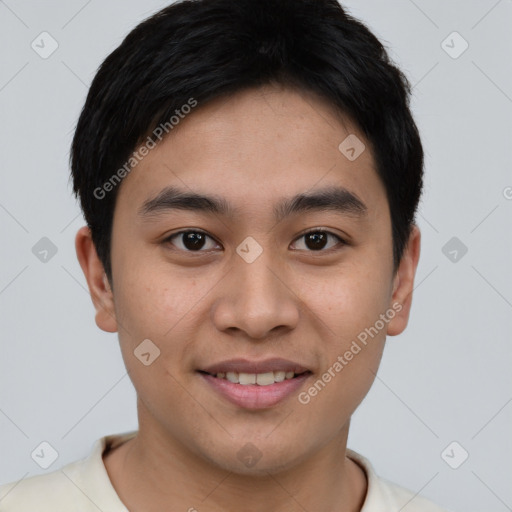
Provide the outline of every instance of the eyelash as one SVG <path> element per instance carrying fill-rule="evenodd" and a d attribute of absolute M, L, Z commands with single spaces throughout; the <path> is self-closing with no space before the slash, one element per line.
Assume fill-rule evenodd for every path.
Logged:
<path fill-rule="evenodd" d="M 306 252 L 316 253 L 329 252 L 335 250 L 338 245 L 344 246 L 348 244 L 344 239 L 337 235 L 327 230 L 320 228 L 316 228 L 303 233 L 296 238 L 294 242 L 312 233 L 320 233 L 332 236 L 338 240 L 338 244 L 330 248 L 326 249 L 320 249 L 316 251 L 312 250 L 306 250 Z M 162 241 L 163 244 L 171 244 L 171 240 L 178 236 L 183 235 L 189 233 L 199 233 L 204 235 L 213 240 L 215 240 L 212 236 L 205 232 L 199 229 L 190 229 L 174 233 Z M 202 253 L 209 252 L 209 250 L 203 250 L 193 251 L 186 249 L 177 249 L 177 250 L 190 253 L 192 254 L 196 253 L 198 254 Z"/>

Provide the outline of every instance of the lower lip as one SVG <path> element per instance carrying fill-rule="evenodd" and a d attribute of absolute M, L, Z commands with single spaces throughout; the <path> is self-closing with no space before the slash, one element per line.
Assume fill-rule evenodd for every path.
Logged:
<path fill-rule="evenodd" d="M 226 379 L 217 378 L 211 375 L 199 372 L 201 377 L 216 391 L 233 404 L 248 409 L 262 409 L 271 407 L 295 393 L 312 374 L 308 372 L 291 379 L 286 379 L 281 382 L 263 386 L 255 384 L 244 385 L 230 382 Z"/>

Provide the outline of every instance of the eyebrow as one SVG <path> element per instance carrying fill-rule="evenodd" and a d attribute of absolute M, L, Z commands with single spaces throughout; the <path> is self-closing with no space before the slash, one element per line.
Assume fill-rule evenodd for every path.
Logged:
<path fill-rule="evenodd" d="M 357 195 L 342 187 L 328 186 L 309 193 L 301 193 L 290 198 L 281 199 L 273 208 L 274 217 L 278 222 L 291 215 L 310 211 L 333 211 L 355 217 L 363 217 L 367 215 L 368 208 Z M 165 188 L 155 197 L 144 202 L 137 214 L 143 218 L 155 217 L 173 210 L 184 210 L 217 214 L 233 217 L 240 211 L 227 202 L 225 198 L 215 195 L 205 195 L 187 191 L 173 186 Z"/>

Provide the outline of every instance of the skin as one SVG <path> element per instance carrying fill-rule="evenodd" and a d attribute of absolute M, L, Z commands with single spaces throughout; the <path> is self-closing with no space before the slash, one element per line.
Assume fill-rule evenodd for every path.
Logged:
<path fill-rule="evenodd" d="M 111 250 L 113 283 L 107 281 L 87 227 L 78 230 L 75 247 L 96 309 L 96 323 L 103 331 L 118 332 L 123 359 L 138 395 L 139 435 L 103 456 L 105 465 L 115 490 L 130 511 L 230 511 L 359 511 L 368 489 L 364 471 L 345 454 L 351 415 L 372 386 L 387 336 L 400 334 L 407 326 L 420 247 L 420 232 L 415 226 L 397 272 L 393 272 L 391 222 L 385 190 L 375 170 L 370 144 L 350 121 L 337 115 L 331 106 L 313 95 L 267 85 L 198 107 L 122 181 L 115 209 Z M 299 392 L 308 389 L 350 346 L 357 336 L 395 304 L 401 304 L 401 310 L 306 406 L 298 402 L 296 394 L 267 409 L 247 410 L 228 402 L 203 382 L 196 370 L 233 357 L 261 360 L 276 356 L 298 362 L 313 372 Z M 363 218 L 334 211 L 304 211 L 275 223 L 272 207 L 280 199 L 330 185 L 346 187 L 369 208 Z M 137 212 L 143 203 L 171 184 L 197 193 L 222 195 L 237 211 L 234 217 L 175 209 L 144 220 Z M 164 241 L 170 235 L 194 227 L 209 234 L 202 252 L 187 250 L 180 236 Z M 325 247 L 315 251 L 308 246 L 302 232 L 321 227 L 350 242 L 345 246 L 332 236 Z M 349 161 L 337 148 L 349 134 L 356 134 L 367 148 L 355 161 Z M 148 367 L 132 354 L 143 339 L 150 339 L 160 349 L 160 356 Z M 261 255 L 250 265 L 236 253 L 236 247 L 249 235 L 264 249 Z M 249 441 L 263 454 L 255 466 L 247 468 L 236 455 Z"/>

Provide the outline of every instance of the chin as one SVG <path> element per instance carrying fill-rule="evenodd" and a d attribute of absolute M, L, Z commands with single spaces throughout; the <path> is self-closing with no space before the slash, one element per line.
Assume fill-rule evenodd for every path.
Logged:
<path fill-rule="evenodd" d="M 301 459 L 306 457 L 303 443 L 299 443 L 297 447 L 290 445 L 284 446 L 285 440 L 276 439 L 273 443 L 261 438 L 254 441 L 247 440 L 251 436 L 245 436 L 244 441 L 240 442 L 230 440 L 225 447 L 217 445 L 215 453 L 204 449 L 201 454 L 213 465 L 221 469 L 235 474 L 256 477 L 267 477 L 271 474 L 277 474 L 288 470 L 300 463 Z M 302 451 L 298 452 L 298 446 Z"/>

